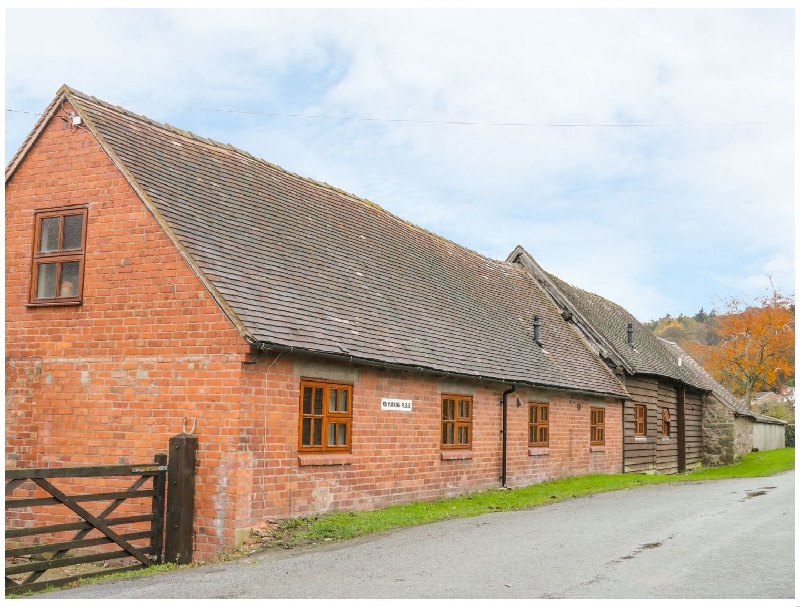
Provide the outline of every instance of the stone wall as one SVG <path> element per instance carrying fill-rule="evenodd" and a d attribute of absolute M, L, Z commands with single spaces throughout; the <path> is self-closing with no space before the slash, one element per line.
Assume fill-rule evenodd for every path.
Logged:
<path fill-rule="evenodd" d="M 733 463 L 737 456 L 734 447 L 734 428 L 735 428 L 733 411 L 726 407 L 712 394 L 707 399 L 703 408 L 702 430 L 703 434 L 703 455 L 702 460 L 703 466 L 719 466 Z"/>
<path fill-rule="evenodd" d="M 753 445 L 753 428 L 754 424 L 752 420 L 747 418 L 737 416 L 734 420 L 735 439 L 734 448 L 734 455 L 737 460 L 743 455 L 752 451 Z"/>

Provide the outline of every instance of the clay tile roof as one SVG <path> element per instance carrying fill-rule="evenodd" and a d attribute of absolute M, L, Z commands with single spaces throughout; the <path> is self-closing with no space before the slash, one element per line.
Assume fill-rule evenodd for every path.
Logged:
<path fill-rule="evenodd" d="M 146 203 L 176 241 L 229 316 L 251 343 L 347 356 L 355 359 L 625 397 L 624 387 L 582 341 L 531 277 L 516 265 L 487 258 L 396 217 L 374 203 L 298 175 L 232 147 L 158 123 L 65 87 L 67 97 Z M 544 349 L 533 341 L 532 317 L 541 316 Z"/>
<path fill-rule="evenodd" d="M 675 379 L 699 388 L 705 388 L 703 382 L 699 382 L 697 377 L 685 372 L 663 346 L 657 337 L 624 308 L 598 295 L 574 287 L 550 274 L 551 279 L 573 304 L 613 346 L 614 350 L 636 373 L 656 375 Z M 630 322 L 633 326 L 633 347 L 627 342 L 627 326 Z"/>

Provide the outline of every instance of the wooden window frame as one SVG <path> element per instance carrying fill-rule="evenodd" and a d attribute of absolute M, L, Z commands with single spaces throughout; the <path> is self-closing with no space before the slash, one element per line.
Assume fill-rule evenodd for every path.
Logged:
<path fill-rule="evenodd" d="M 88 206 L 80 206 L 60 207 L 36 212 L 34 218 L 34 236 L 32 246 L 32 257 L 30 275 L 29 306 L 52 306 L 77 305 L 82 303 L 85 269 L 86 245 L 86 239 L 88 223 Z M 60 217 L 58 250 L 49 252 L 40 252 L 41 238 L 41 228 L 43 220 L 55 217 Z M 63 249 L 64 225 L 64 217 L 82 215 L 82 229 L 80 249 Z M 37 297 L 38 276 L 40 266 L 45 264 L 56 264 L 55 289 L 55 296 L 49 298 Z M 71 262 L 79 262 L 78 279 L 74 295 L 63 296 L 59 295 L 62 265 Z"/>
<path fill-rule="evenodd" d="M 665 406 L 662 410 L 662 438 L 670 438 L 671 434 L 670 429 L 671 431 L 670 425 L 671 419 L 670 410 Z"/>
<path fill-rule="evenodd" d="M 529 403 L 529 430 L 528 435 L 530 447 L 548 447 L 550 434 L 549 431 L 549 403 Z M 544 439 L 542 442 L 542 430 L 544 430 Z"/>
<path fill-rule="evenodd" d="M 634 406 L 634 413 L 635 437 L 647 437 L 647 406 L 638 404 Z"/>
<path fill-rule="evenodd" d="M 605 445 L 605 408 L 599 407 L 590 407 L 590 445 L 595 446 Z"/>
<path fill-rule="evenodd" d="M 467 395 L 442 394 L 440 399 L 441 405 L 441 449 L 470 449 L 472 445 L 473 396 Z M 446 408 L 446 400 L 453 400 L 453 414 L 451 419 Z M 460 415 L 463 411 L 460 401 L 467 402 L 469 410 L 467 416 Z M 452 443 L 447 442 L 449 433 L 447 429 L 452 426 Z M 467 436 L 467 441 L 463 443 L 462 438 L 465 432 Z"/>
<path fill-rule="evenodd" d="M 304 379 L 300 381 L 299 400 L 298 443 L 298 451 L 304 453 L 350 453 L 352 444 L 352 411 L 353 385 L 333 382 L 322 380 Z M 311 444 L 303 445 L 303 438 L 304 420 L 311 420 L 320 419 L 322 424 L 321 433 L 321 444 L 317 445 Z M 308 414 L 304 412 L 304 396 L 306 387 L 312 389 L 312 400 L 315 389 L 322 389 L 322 410 L 319 415 L 312 411 Z M 330 411 L 330 404 L 329 399 L 331 390 L 347 390 L 346 407 L 346 412 Z M 329 445 L 329 424 L 335 424 L 337 428 L 341 425 L 345 425 L 345 445 Z M 313 444 L 313 420 L 309 425 L 309 434 Z"/>

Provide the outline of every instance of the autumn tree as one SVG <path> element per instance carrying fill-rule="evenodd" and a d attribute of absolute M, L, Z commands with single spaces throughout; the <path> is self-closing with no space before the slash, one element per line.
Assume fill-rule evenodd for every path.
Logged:
<path fill-rule="evenodd" d="M 717 315 L 715 329 L 718 341 L 716 345 L 686 344 L 691 353 L 713 376 L 736 396 L 744 398 L 745 404 L 749 407 L 753 392 L 771 390 L 794 376 L 794 351 L 795 329 L 793 300 L 773 290 L 772 294 L 764 297 L 749 305 L 737 298 L 730 298 L 724 301 L 724 312 Z"/>

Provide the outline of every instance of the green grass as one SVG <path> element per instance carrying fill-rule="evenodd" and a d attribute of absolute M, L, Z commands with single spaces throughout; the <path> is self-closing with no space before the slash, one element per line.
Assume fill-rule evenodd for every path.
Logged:
<path fill-rule="evenodd" d="M 658 484 L 746 477 L 767 476 L 794 469 L 794 447 L 779 450 L 746 454 L 738 464 L 695 470 L 681 475 L 641 475 L 629 474 L 593 475 L 561 479 L 510 490 L 494 489 L 453 498 L 399 505 L 373 511 L 334 513 L 309 517 L 302 517 L 281 522 L 274 536 L 273 546 L 291 547 L 356 538 L 372 533 L 449 519 L 469 517 L 492 512 L 521 510 L 585 495 Z"/>

